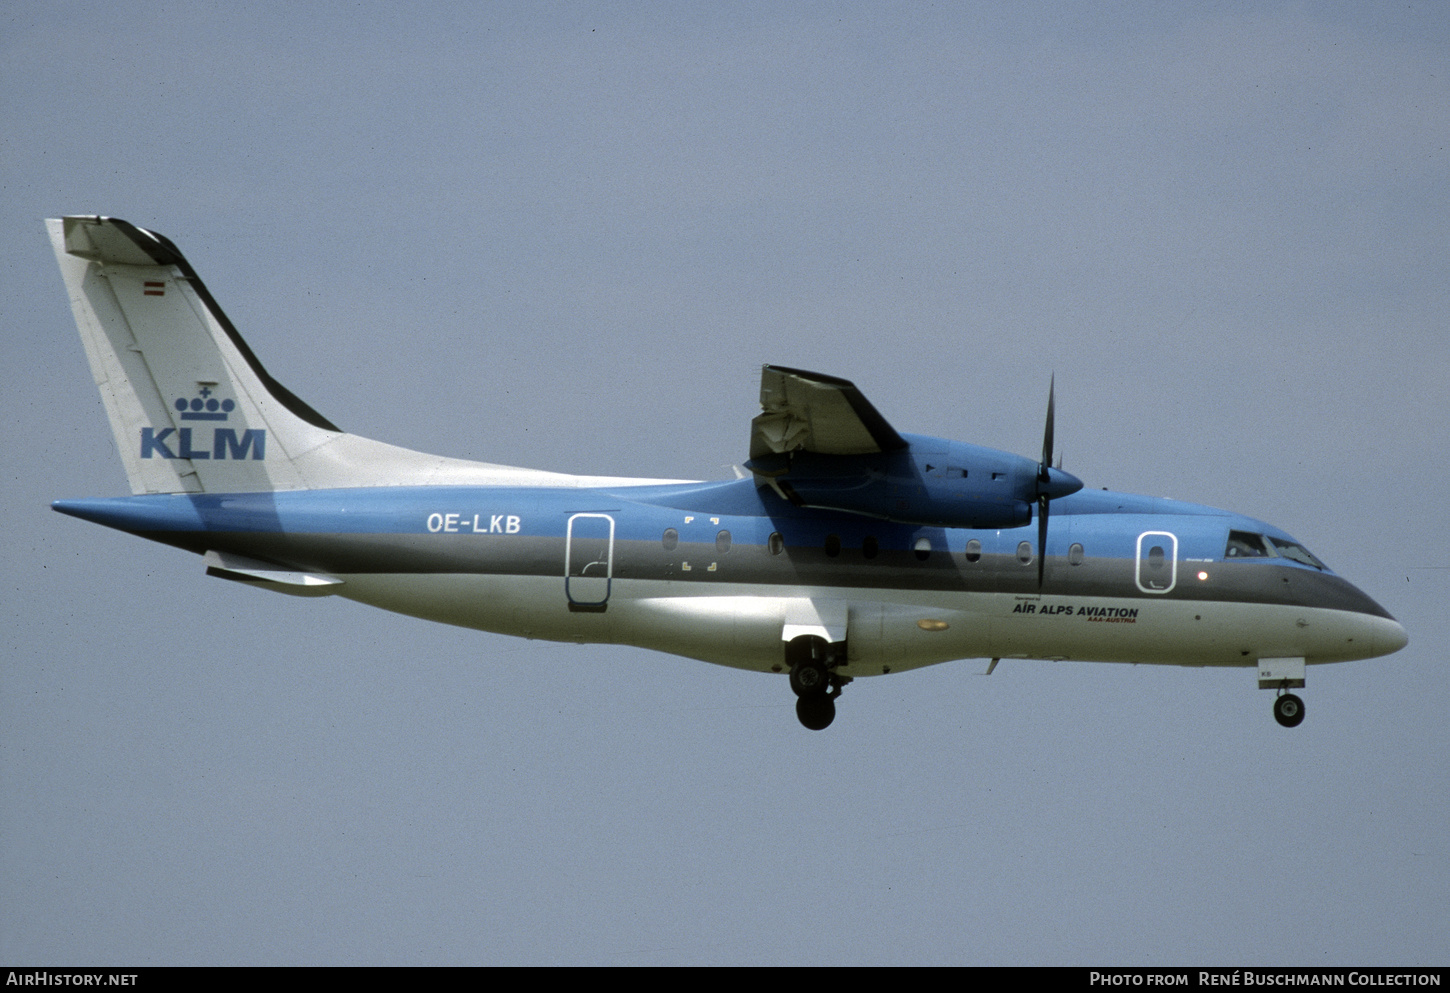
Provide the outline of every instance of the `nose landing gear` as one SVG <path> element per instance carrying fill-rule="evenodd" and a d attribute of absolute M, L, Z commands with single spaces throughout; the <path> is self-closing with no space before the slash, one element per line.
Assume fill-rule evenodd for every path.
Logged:
<path fill-rule="evenodd" d="M 1258 685 L 1261 690 L 1277 690 L 1273 708 L 1275 720 L 1282 726 L 1288 728 L 1296 727 L 1303 721 L 1305 713 L 1304 703 L 1298 696 L 1286 691 L 1304 687 L 1306 659 L 1302 657 L 1274 657 L 1258 659 Z"/>
<path fill-rule="evenodd" d="M 1290 693 L 1285 693 L 1275 698 L 1273 709 L 1275 719 L 1283 727 L 1296 727 L 1303 721 L 1305 714 L 1303 701 L 1297 695 Z"/>

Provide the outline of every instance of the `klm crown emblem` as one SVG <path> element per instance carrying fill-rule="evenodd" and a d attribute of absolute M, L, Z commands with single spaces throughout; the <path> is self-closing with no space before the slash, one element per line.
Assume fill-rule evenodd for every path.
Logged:
<path fill-rule="evenodd" d="M 219 400 L 212 396 L 213 391 L 208 387 L 202 387 L 198 396 L 191 399 L 177 398 L 174 402 L 175 409 L 180 412 L 180 420 L 203 421 L 226 421 L 230 412 L 235 409 L 235 401 L 231 399 Z"/>

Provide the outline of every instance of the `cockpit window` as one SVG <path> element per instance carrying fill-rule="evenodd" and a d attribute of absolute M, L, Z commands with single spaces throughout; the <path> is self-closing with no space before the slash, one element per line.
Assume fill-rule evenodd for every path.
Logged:
<path fill-rule="evenodd" d="M 1224 554 L 1224 558 L 1269 557 L 1274 554 L 1265 541 L 1264 536 L 1252 533 L 1239 531 L 1230 531 L 1227 545 Z"/>
<path fill-rule="evenodd" d="M 1292 560 L 1321 570 L 1325 568 L 1324 564 L 1314 556 L 1303 546 L 1294 542 L 1278 538 L 1270 537 L 1269 540 L 1275 550 L 1284 557 Z"/>
<path fill-rule="evenodd" d="M 1326 569 L 1323 563 L 1310 553 L 1304 546 L 1289 540 L 1244 531 L 1230 531 L 1228 542 L 1224 554 L 1224 558 L 1258 558 L 1281 557 L 1322 570 Z"/>

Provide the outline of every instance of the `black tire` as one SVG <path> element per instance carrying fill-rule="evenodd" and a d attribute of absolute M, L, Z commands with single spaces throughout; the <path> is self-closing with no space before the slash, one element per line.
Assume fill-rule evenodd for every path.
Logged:
<path fill-rule="evenodd" d="M 793 691 L 801 698 L 825 696 L 829 688 L 829 675 L 825 667 L 815 660 L 805 660 L 795 664 L 790 673 L 790 684 Z"/>
<path fill-rule="evenodd" d="M 835 716 L 835 706 L 833 697 L 822 696 L 802 696 L 797 701 L 796 709 L 798 718 L 803 726 L 811 730 L 823 730 L 831 724 Z"/>
<path fill-rule="evenodd" d="M 1297 696 L 1293 694 L 1285 694 L 1275 699 L 1273 710 L 1275 719 L 1283 727 L 1296 727 L 1303 721 L 1305 714 L 1303 701 Z"/>

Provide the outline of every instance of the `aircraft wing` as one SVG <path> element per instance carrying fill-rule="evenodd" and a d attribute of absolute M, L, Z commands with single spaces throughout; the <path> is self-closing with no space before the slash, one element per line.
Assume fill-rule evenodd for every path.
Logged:
<path fill-rule="evenodd" d="M 766 364 L 762 369 L 761 394 L 762 413 L 753 419 L 750 447 L 751 460 L 766 458 L 771 455 L 799 451 L 830 455 L 861 455 L 907 448 L 908 444 L 850 381 L 822 374 Z"/>

